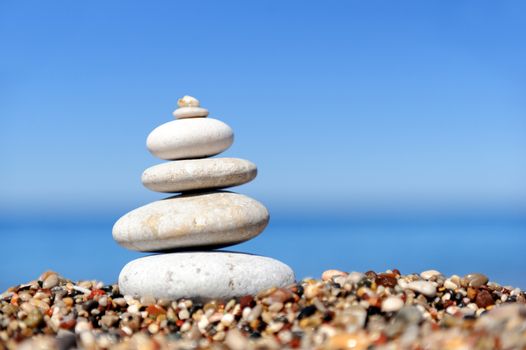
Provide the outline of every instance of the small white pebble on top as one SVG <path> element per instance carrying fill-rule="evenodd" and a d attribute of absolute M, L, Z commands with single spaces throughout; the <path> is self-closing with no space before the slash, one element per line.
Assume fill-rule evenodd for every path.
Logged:
<path fill-rule="evenodd" d="M 187 95 L 184 96 L 178 100 L 178 106 L 181 107 L 198 107 L 201 105 L 200 104 L 199 100 L 191 96 Z"/>

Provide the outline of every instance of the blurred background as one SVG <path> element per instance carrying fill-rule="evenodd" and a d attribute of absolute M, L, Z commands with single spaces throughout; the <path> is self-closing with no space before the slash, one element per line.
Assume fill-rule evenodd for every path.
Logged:
<path fill-rule="evenodd" d="M 499 283 L 526 288 L 526 86 L 525 3 L 520 1 L 332 1 L 328 2 L 282 1 L 242 2 L 108 1 L 3 1 L 0 5 L 0 290 L 37 278 L 40 273 L 51 268 L 71 279 L 98 279 L 113 284 L 125 262 L 145 254 L 127 251 L 112 241 L 112 225 L 125 212 L 164 196 L 144 189 L 139 180 L 143 169 L 161 162 L 146 151 L 145 138 L 154 127 L 171 120 L 177 99 L 187 93 L 200 99 L 203 106 L 234 129 L 236 142 L 224 155 L 249 159 L 258 165 L 259 175 L 252 183 L 233 189 L 258 199 L 269 208 L 272 221 L 263 235 L 231 249 L 272 256 L 293 266 L 298 278 L 317 276 L 327 268 L 362 271 L 398 268 L 405 274 L 434 268 L 448 275 L 482 272 Z"/>

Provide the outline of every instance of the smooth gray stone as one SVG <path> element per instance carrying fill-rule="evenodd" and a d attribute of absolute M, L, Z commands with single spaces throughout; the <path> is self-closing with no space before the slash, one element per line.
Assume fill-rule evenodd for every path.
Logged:
<path fill-rule="evenodd" d="M 247 254 L 218 251 L 220 252 L 186 252 L 154 255 L 141 258 L 129 262 L 122 270 L 119 277 L 119 289 L 122 294 L 136 296 L 149 296 L 166 299 L 192 298 L 205 299 L 226 299 L 251 294 L 273 287 L 284 287 L 293 283 L 295 279 L 294 273 L 291 268 L 283 263 L 271 258 Z"/>
<path fill-rule="evenodd" d="M 153 130 L 149 135 L 147 139 L 147 147 L 150 152 L 157 157 L 167 160 L 186 159 L 206 157 L 218 154 L 230 147 L 233 142 L 233 131 L 228 125 L 216 119 L 210 118 L 186 118 L 184 119 L 177 119 L 161 125 Z"/>
<path fill-rule="evenodd" d="M 151 190 L 159 192 L 179 192 L 202 189 L 219 188 L 229 187 L 244 184 L 254 179 L 257 174 L 257 168 L 255 164 L 246 160 L 235 158 L 207 158 L 203 159 L 174 161 L 153 166 L 145 170 L 142 176 L 142 182 L 144 186 Z"/>
<path fill-rule="evenodd" d="M 171 250 L 198 247 L 222 247 L 242 242 L 252 238 L 262 232 L 268 223 L 269 215 L 267 210 L 261 203 L 247 196 L 230 192 L 215 191 L 206 193 L 181 195 L 150 203 L 134 210 L 121 217 L 115 224 L 113 228 L 113 238 L 121 245 L 131 250 L 148 251 Z"/>

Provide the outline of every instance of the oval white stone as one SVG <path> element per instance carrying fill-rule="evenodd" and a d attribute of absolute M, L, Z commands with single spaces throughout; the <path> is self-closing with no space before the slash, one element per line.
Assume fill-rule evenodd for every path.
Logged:
<path fill-rule="evenodd" d="M 267 257 L 245 254 L 244 253 L 220 252 L 188 252 L 154 255 L 141 258 L 129 262 L 122 270 L 119 277 L 119 289 L 122 294 L 136 296 L 149 296 L 166 299 L 192 298 L 205 299 L 226 299 L 251 294 L 273 287 L 284 287 L 293 283 L 295 279 L 292 269 L 281 262 Z"/>
<path fill-rule="evenodd" d="M 221 153 L 233 144 L 233 131 L 229 126 L 218 120 L 211 118 L 188 118 L 186 119 L 178 119 L 159 126 L 150 133 L 147 139 L 147 149 L 154 155 L 162 159 L 170 160 L 206 157 Z"/>
<path fill-rule="evenodd" d="M 180 107 L 175 110 L 172 114 L 177 119 L 192 118 L 207 117 L 209 113 L 207 109 L 200 107 Z"/>
<path fill-rule="evenodd" d="M 383 301 L 381 305 L 381 310 L 384 312 L 394 312 L 400 310 L 404 305 L 404 301 L 400 298 L 396 296 L 390 296 L 383 300 Z"/>
<path fill-rule="evenodd" d="M 246 183 L 254 179 L 257 174 L 257 168 L 255 164 L 246 160 L 235 158 L 204 158 L 206 159 L 184 160 L 179 160 L 153 166 L 145 170 L 142 176 L 142 181 L 143 185 L 151 190 L 159 192 L 180 192 L 192 190 L 212 188 L 221 188 L 239 185 Z"/>
<path fill-rule="evenodd" d="M 428 280 L 432 279 L 433 277 L 437 277 L 441 275 L 441 274 L 439 271 L 435 270 L 428 270 L 421 272 L 420 275 L 423 279 Z"/>
<path fill-rule="evenodd" d="M 249 239 L 261 233 L 268 224 L 269 214 L 267 210 L 261 203 L 244 195 L 228 192 L 208 192 L 210 193 L 180 195 L 147 204 L 124 215 L 116 222 L 113 228 L 113 238 L 121 245 L 132 250 L 145 251 L 154 251 L 208 246 L 213 247 L 222 247 L 235 244 Z"/>
<path fill-rule="evenodd" d="M 430 297 L 434 297 L 437 293 L 435 285 L 432 282 L 420 280 L 408 282 L 407 287 L 412 290 L 420 293 L 426 296 Z"/>

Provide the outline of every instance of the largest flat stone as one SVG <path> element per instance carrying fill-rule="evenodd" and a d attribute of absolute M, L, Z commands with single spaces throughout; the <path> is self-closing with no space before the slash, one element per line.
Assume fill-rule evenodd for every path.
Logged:
<path fill-rule="evenodd" d="M 244 195 L 228 192 L 211 192 L 202 194 L 181 195 L 150 203 L 126 214 L 117 221 L 113 228 L 113 237 L 121 245 L 132 250 L 145 251 L 155 251 L 207 246 L 214 247 L 222 247 L 238 243 L 249 239 L 259 234 L 267 225 L 269 218 L 269 214 L 266 208 L 257 201 Z"/>
<path fill-rule="evenodd" d="M 130 262 L 124 267 L 119 276 L 119 289 L 122 294 L 136 296 L 152 296 L 156 298 L 171 299 L 188 298 L 211 299 L 227 299 L 255 293 L 273 287 L 283 287 L 294 283 L 294 274 L 290 267 L 272 258 L 239 253 L 223 252 L 183 252 L 149 256 L 137 259 Z"/>

